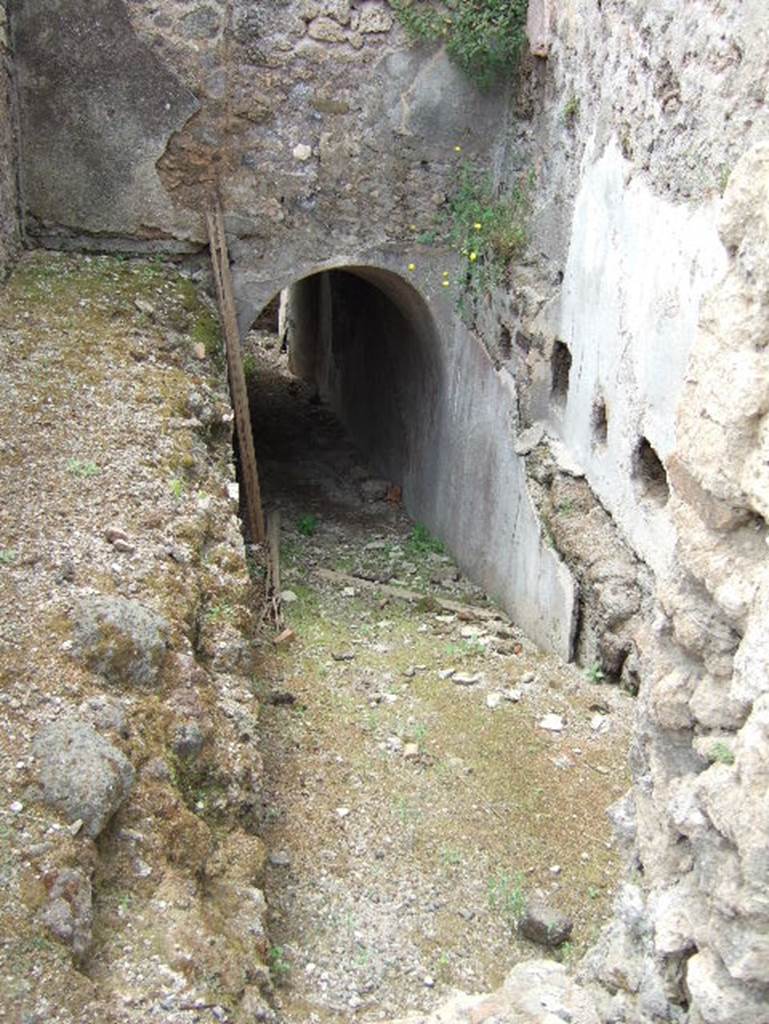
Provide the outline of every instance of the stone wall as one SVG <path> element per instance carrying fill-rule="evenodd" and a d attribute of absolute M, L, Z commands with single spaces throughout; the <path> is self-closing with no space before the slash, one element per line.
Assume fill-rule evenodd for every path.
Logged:
<path fill-rule="evenodd" d="M 498 295 L 493 313 L 510 330 L 524 426 L 540 423 L 560 441 L 569 473 L 584 477 L 637 553 L 655 570 L 654 604 L 635 629 L 641 679 L 637 735 L 631 757 L 636 786 L 614 815 L 628 855 L 630 878 L 618 895 L 614 921 L 584 966 L 584 978 L 600 981 L 596 996 L 603 1020 L 757 1024 L 768 1017 L 766 884 L 769 855 L 764 795 L 767 763 L 766 536 L 767 492 L 765 418 L 769 408 L 766 286 L 769 117 L 761 100 L 769 85 L 764 5 L 696 2 L 683 13 L 665 3 L 550 4 L 548 58 L 536 63 L 518 106 L 514 130 L 539 172 L 530 254 L 515 292 Z M 521 162 L 503 155 L 500 177 L 514 178 Z"/>
<path fill-rule="evenodd" d="M 19 235 L 16 178 L 16 144 L 13 117 L 11 58 L 5 1 L 0 3 L 0 278 L 6 273 L 18 250 Z"/>

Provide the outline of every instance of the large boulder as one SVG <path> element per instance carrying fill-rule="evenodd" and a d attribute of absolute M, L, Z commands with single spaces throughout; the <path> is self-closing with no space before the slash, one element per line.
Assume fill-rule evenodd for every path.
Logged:
<path fill-rule="evenodd" d="M 117 596 L 97 595 L 81 600 L 74 615 L 73 628 L 73 654 L 110 683 L 129 686 L 147 686 L 156 683 L 166 652 L 167 622 L 160 616 L 136 601 Z"/>
<path fill-rule="evenodd" d="M 130 791 L 134 777 L 133 768 L 124 754 L 105 739 L 91 726 L 77 719 L 67 718 L 50 723 L 42 728 L 33 741 L 33 753 L 38 762 L 38 780 L 43 801 L 58 810 L 71 822 L 82 820 L 85 833 L 95 839 L 99 834 Z"/>

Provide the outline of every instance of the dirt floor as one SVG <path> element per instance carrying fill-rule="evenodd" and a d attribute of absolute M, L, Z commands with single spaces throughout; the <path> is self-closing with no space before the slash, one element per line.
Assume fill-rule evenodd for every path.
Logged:
<path fill-rule="evenodd" d="M 604 810 L 628 788 L 626 754 L 633 699 L 540 652 L 504 617 L 490 618 L 484 594 L 461 576 L 441 544 L 394 503 L 328 410 L 314 400 L 311 390 L 291 377 L 272 333 L 253 332 L 246 360 L 266 506 L 281 511 L 283 614 L 296 639 L 265 658 L 258 686 L 262 699 L 261 738 L 266 777 L 262 835 L 271 850 L 266 883 L 271 968 L 276 981 L 279 1016 L 285 1024 L 372 1019 L 435 1006 L 453 987 L 472 992 L 496 987 L 515 962 L 544 952 L 515 933 L 526 898 L 538 893 L 574 920 L 573 939 L 552 955 L 565 960 L 578 959 L 605 920 L 619 867 Z M 396 598 L 398 588 L 424 593 L 423 602 Z M 465 613 L 438 606 L 436 597 L 470 606 Z"/>

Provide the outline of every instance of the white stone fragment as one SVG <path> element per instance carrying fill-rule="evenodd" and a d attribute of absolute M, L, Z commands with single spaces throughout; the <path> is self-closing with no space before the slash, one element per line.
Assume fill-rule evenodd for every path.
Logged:
<path fill-rule="evenodd" d="M 565 724 L 564 720 L 562 716 L 554 713 L 549 713 L 542 718 L 538 723 L 539 727 L 547 731 L 554 732 L 559 732 L 563 731 Z"/>

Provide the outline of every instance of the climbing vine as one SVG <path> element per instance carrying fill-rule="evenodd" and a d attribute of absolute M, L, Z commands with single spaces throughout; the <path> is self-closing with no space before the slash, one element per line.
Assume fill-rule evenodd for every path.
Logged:
<path fill-rule="evenodd" d="M 389 0 L 399 21 L 413 41 L 444 41 L 449 57 L 482 89 L 488 89 L 500 78 L 513 73 L 524 49 L 527 0 Z"/>

